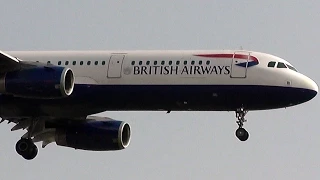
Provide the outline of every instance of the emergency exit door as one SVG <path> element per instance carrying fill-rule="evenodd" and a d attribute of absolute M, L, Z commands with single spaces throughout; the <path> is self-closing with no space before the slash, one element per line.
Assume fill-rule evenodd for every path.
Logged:
<path fill-rule="evenodd" d="M 110 78 L 119 78 L 121 77 L 122 65 L 123 61 L 125 57 L 125 55 L 112 55 L 110 58 L 108 66 L 108 70 L 107 77 Z"/>

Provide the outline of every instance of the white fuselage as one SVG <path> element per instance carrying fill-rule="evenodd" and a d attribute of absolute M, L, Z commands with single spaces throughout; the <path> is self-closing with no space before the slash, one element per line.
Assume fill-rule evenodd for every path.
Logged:
<path fill-rule="evenodd" d="M 17 51 L 5 52 L 21 60 L 43 63 L 55 66 L 63 66 L 72 69 L 75 75 L 75 86 L 73 94 L 68 98 L 60 100 L 52 100 L 44 101 L 33 100 L 35 106 L 41 107 L 40 112 L 45 115 L 59 114 L 63 116 L 67 114 L 71 116 L 83 116 L 107 110 L 195 110 L 199 111 L 214 110 L 233 110 L 242 106 L 250 110 L 269 109 L 287 107 L 305 102 L 313 98 L 318 93 L 318 87 L 314 81 L 294 69 L 290 63 L 278 57 L 268 54 L 250 51 L 216 50 L 201 51 L 197 50 L 180 51 L 175 51 Z M 18 110 L 24 113 L 26 108 L 30 108 L 29 101 L 21 99 L 9 99 L 7 107 L 8 115 L 12 108 L 19 104 Z M 31 109 L 27 112 L 36 111 L 38 109 Z M 64 107 L 74 107 L 68 110 Z M 89 105 L 92 109 L 86 109 Z"/>
<path fill-rule="evenodd" d="M 290 65 L 292 65 L 283 59 L 268 54 L 255 52 L 221 50 L 219 51 L 119 51 L 78 51 L 34 52 L 7 52 L 10 54 L 26 61 L 35 61 L 68 67 L 74 71 L 77 84 L 207 84 L 230 85 L 256 85 L 279 86 L 304 87 L 306 83 L 310 83 L 312 87 L 316 85 L 310 79 L 303 75 L 287 68 L 271 68 L 267 66 L 270 61 L 281 62 Z M 259 62 L 257 66 L 245 68 L 236 66 L 234 61 L 238 60 L 231 57 L 217 58 L 194 56 L 200 54 L 238 54 L 249 55 L 257 58 Z M 248 61 L 244 59 L 237 59 L 240 61 Z"/>

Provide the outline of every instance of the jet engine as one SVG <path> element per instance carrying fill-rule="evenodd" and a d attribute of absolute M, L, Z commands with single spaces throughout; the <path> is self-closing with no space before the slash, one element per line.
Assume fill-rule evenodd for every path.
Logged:
<path fill-rule="evenodd" d="M 125 122 L 121 121 L 117 121 L 109 118 L 97 119 L 97 116 L 96 119 L 92 119 L 78 124 L 61 128 L 57 128 L 55 134 L 55 140 L 57 145 L 75 148 L 75 149 L 79 149 L 96 151 L 100 151 L 119 150 L 124 149 L 128 146 L 130 142 L 131 132 L 129 124 Z"/>
<path fill-rule="evenodd" d="M 0 93 L 9 94 L 20 97 L 33 98 L 42 98 L 47 99 L 60 98 L 69 96 L 73 92 L 74 84 L 74 77 L 73 73 L 71 69 L 57 66 L 37 66 L 35 67 L 27 68 L 15 71 L 10 72 L 0 75 Z"/>

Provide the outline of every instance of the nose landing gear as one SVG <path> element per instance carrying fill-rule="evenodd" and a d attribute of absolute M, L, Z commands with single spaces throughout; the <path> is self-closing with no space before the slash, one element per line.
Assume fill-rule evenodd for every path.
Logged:
<path fill-rule="evenodd" d="M 236 110 L 236 118 L 239 119 L 235 122 L 237 123 L 239 127 L 236 131 L 235 134 L 237 138 L 241 141 L 246 141 L 249 137 L 249 133 L 243 128 L 244 122 L 248 121 L 245 119 L 245 115 L 246 115 L 248 111 L 244 110 L 244 108 L 240 108 Z"/>

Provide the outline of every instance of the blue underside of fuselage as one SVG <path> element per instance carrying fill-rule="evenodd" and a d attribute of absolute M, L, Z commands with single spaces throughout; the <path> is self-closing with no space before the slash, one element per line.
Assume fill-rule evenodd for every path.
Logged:
<path fill-rule="evenodd" d="M 13 116 L 14 112 L 18 116 L 83 116 L 109 110 L 123 111 L 142 110 L 146 110 L 153 111 L 157 110 L 176 111 L 186 111 L 190 110 L 197 111 L 232 111 L 240 107 L 244 107 L 248 110 L 258 110 L 288 107 L 305 102 L 313 98 L 318 93 L 312 90 L 299 88 L 272 86 L 250 85 L 84 85 L 76 84 L 71 96 L 67 98 L 46 100 L 44 99 L 35 99 L 21 98 L 5 95 L 1 95 L 1 116 Z"/>

